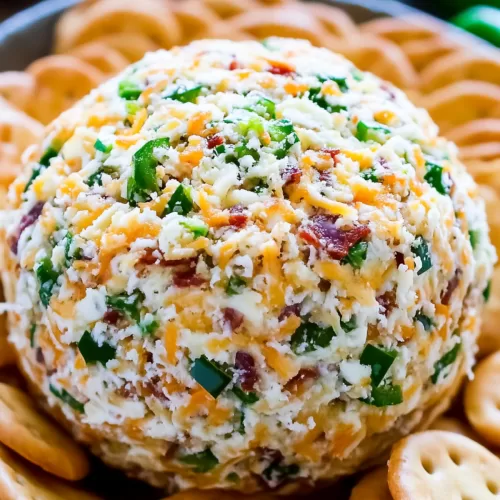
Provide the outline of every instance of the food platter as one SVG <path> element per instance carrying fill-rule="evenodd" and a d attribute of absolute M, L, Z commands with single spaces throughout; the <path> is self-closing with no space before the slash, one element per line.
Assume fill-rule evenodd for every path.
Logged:
<path fill-rule="evenodd" d="M 0 71 L 17 70 L 22 70 L 34 60 L 50 53 L 52 46 L 54 28 L 57 20 L 64 11 L 78 4 L 81 0 L 44 0 L 38 4 L 17 14 L 0 24 Z M 366 22 L 378 17 L 389 16 L 397 17 L 418 14 L 423 19 L 435 23 L 436 19 L 413 8 L 404 5 L 394 0 L 321 0 L 325 3 L 342 8 L 358 23 Z M 442 23 L 445 29 L 464 42 L 485 45 L 477 38 L 455 29 L 449 25 Z"/>

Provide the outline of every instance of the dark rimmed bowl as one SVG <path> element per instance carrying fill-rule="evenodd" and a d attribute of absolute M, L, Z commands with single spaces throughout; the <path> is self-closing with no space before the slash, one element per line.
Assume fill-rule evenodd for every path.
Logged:
<path fill-rule="evenodd" d="M 55 24 L 62 13 L 67 9 L 79 3 L 81 0 L 45 0 L 15 15 L 0 24 L 0 71 L 15 70 L 22 70 L 33 61 L 50 53 L 52 47 Z M 477 38 L 417 10 L 402 4 L 394 0 L 322 0 L 323 2 L 342 8 L 358 23 L 385 16 L 400 16 L 412 14 L 418 14 L 429 18 L 429 21 L 443 23 L 443 30 L 449 31 L 454 37 L 459 39 L 465 44 L 486 45 Z"/>

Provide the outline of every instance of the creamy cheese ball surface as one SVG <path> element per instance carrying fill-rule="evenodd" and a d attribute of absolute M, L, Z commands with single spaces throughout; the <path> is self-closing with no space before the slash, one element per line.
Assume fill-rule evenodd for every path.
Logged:
<path fill-rule="evenodd" d="M 18 351 L 21 368 L 48 409 L 108 463 L 170 491 L 192 487 L 236 489 L 247 492 L 276 488 L 286 492 L 353 472 L 383 454 L 398 437 L 409 432 L 452 393 L 473 362 L 480 315 L 495 258 L 478 189 L 457 158 L 456 147 L 442 139 L 426 112 L 415 108 L 401 92 L 373 75 L 361 72 L 342 57 L 298 40 L 270 39 L 263 42 L 198 41 L 186 47 L 151 54 L 99 88 L 49 126 L 42 145 L 25 152 L 26 172 L 13 186 L 9 195 L 16 212 L 8 233 L 9 270 L 5 276 L 10 300 L 17 302 L 19 313 L 12 315 L 11 341 Z"/>

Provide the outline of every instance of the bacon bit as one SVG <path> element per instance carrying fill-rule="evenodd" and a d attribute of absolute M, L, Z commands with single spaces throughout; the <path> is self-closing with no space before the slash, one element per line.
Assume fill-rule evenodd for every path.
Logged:
<path fill-rule="evenodd" d="M 284 389 L 292 393 L 296 393 L 299 388 L 307 381 L 311 382 L 315 380 L 319 377 L 319 372 L 317 368 L 304 368 L 299 370 L 297 374 L 285 384 Z"/>
<path fill-rule="evenodd" d="M 174 267 L 181 266 L 196 267 L 194 266 L 198 258 L 196 257 L 191 257 L 193 258 L 189 258 L 174 260 L 162 260 L 161 263 L 164 267 Z"/>
<path fill-rule="evenodd" d="M 153 396 L 161 402 L 165 406 L 170 402 L 169 398 L 165 395 L 162 389 L 161 382 L 159 376 L 153 376 L 150 381 L 146 381 L 141 383 L 142 388 L 141 395 L 149 396 Z"/>
<path fill-rule="evenodd" d="M 242 325 L 244 318 L 243 314 L 235 309 L 231 308 L 223 308 L 224 323 L 229 325 L 232 331 L 234 331 Z"/>
<path fill-rule="evenodd" d="M 229 66 L 229 70 L 233 71 L 241 68 L 237 60 L 235 59 L 233 59 L 230 64 Z"/>
<path fill-rule="evenodd" d="M 398 267 L 405 264 L 405 261 L 404 254 L 400 252 L 395 252 L 395 254 L 394 254 L 397 266 Z"/>
<path fill-rule="evenodd" d="M 354 226 L 349 229 L 339 229 L 334 225 L 338 217 L 329 215 L 318 215 L 313 217 L 312 224 L 303 229 L 299 234 L 304 240 L 316 247 L 323 247 L 330 256 L 336 260 L 340 260 L 346 256 L 351 248 L 358 242 L 370 234 L 370 230 L 368 226 L 364 225 Z"/>
<path fill-rule="evenodd" d="M 298 304 L 289 305 L 284 307 L 281 312 L 278 318 L 280 322 L 292 315 L 294 315 L 298 317 L 300 317 L 300 313 L 301 305 L 297 303 Z"/>
<path fill-rule="evenodd" d="M 244 208 L 240 205 L 235 205 L 230 208 L 231 215 L 229 217 L 229 224 L 236 227 L 243 227 L 247 223 L 248 219 L 248 215 L 244 213 Z"/>
<path fill-rule="evenodd" d="M 207 148 L 212 149 L 224 143 L 224 140 L 222 136 L 218 135 L 214 135 L 207 138 Z"/>
<path fill-rule="evenodd" d="M 452 296 L 460 281 L 460 277 L 462 273 L 461 269 L 457 269 L 454 276 L 448 283 L 448 285 L 446 291 L 442 294 L 441 299 L 441 303 L 444 305 L 448 306 Z"/>
<path fill-rule="evenodd" d="M 157 263 L 160 259 L 154 254 L 156 250 L 149 248 L 147 248 L 141 256 L 138 263 L 148 265 L 153 265 Z"/>
<path fill-rule="evenodd" d="M 328 154 L 333 159 L 335 164 L 337 163 L 337 155 L 340 154 L 340 149 L 335 149 L 323 148 L 322 147 L 321 152 Z"/>
<path fill-rule="evenodd" d="M 302 175 L 301 169 L 296 165 L 288 163 L 284 169 L 280 171 L 281 177 L 284 181 L 284 185 L 296 184 L 299 183 Z"/>
<path fill-rule="evenodd" d="M 393 290 L 391 290 L 386 292 L 378 297 L 376 299 L 380 306 L 384 308 L 384 315 L 387 317 L 394 308 L 396 304 L 396 292 Z"/>
<path fill-rule="evenodd" d="M 321 278 L 319 283 L 318 287 L 320 291 L 325 293 L 329 291 L 331 287 L 331 282 L 325 279 Z"/>
<path fill-rule="evenodd" d="M 104 313 L 103 320 L 104 322 L 111 325 L 116 325 L 119 320 L 121 316 L 120 312 L 113 309 L 109 309 Z"/>
<path fill-rule="evenodd" d="M 129 382 L 128 382 L 123 386 L 122 386 L 115 391 L 118 395 L 124 398 L 129 399 L 137 399 L 137 391 L 135 387 Z"/>
<path fill-rule="evenodd" d="M 237 351 L 235 358 L 235 366 L 239 373 L 239 379 L 242 389 L 246 391 L 250 391 L 254 390 L 259 378 L 255 365 L 255 361 L 252 355 L 246 352 L 242 351 Z"/>
<path fill-rule="evenodd" d="M 295 72 L 292 67 L 276 62 L 274 63 L 273 63 L 268 71 L 269 72 L 275 75 L 290 76 L 296 73 Z"/>
<path fill-rule="evenodd" d="M 206 283 L 206 279 L 196 274 L 196 268 L 191 268 L 190 270 L 177 272 L 173 277 L 173 281 L 174 285 L 180 288 L 184 288 L 194 286 L 200 286 Z"/>
<path fill-rule="evenodd" d="M 10 242 L 10 247 L 13 253 L 17 255 L 19 240 L 24 230 L 35 223 L 41 215 L 45 202 L 38 202 L 31 208 L 29 212 L 22 217 L 18 228 L 16 232 L 15 236 L 13 236 Z"/>
<path fill-rule="evenodd" d="M 333 186 L 334 182 L 331 172 L 325 171 L 321 171 L 319 174 L 319 180 L 324 182 L 329 186 Z"/>
<path fill-rule="evenodd" d="M 42 349 L 39 346 L 36 350 L 36 361 L 41 364 L 45 364 L 45 360 Z"/>

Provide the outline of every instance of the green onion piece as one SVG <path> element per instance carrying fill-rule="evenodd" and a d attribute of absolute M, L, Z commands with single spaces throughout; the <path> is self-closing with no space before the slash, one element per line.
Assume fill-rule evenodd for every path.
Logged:
<path fill-rule="evenodd" d="M 234 152 L 236 156 L 237 160 L 249 155 L 256 161 L 259 161 L 260 157 L 260 155 L 256 150 L 248 148 L 246 144 L 242 143 L 234 148 Z"/>
<path fill-rule="evenodd" d="M 226 295 L 232 296 L 240 294 L 247 285 L 247 281 L 243 278 L 234 274 L 230 278 L 226 287 Z"/>
<path fill-rule="evenodd" d="M 376 123 L 368 123 L 363 121 L 359 121 L 357 125 L 356 137 L 361 141 L 365 142 L 372 141 L 380 143 L 384 143 L 387 135 L 391 133 L 390 128 L 384 126 Z"/>
<path fill-rule="evenodd" d="M 125 293 L 113 296 L 106 296 L 106 302 L 109 307 L 118 311 L 126 313 L 129 317 L 138 322 L 140 321 L 140 314 L 141 304 L 144 298 L 142 292 L 134 292 L 133 294 L 129 295 Z"/>
<path fill-rule="evenodd" d="M 415 315 L 414 319 L 419 322 L 421 323 L 424 328 L 425 331 L 431 331 L 434 325 L 432 319 L 428 316 L 420 312 Z"/>
<path fill-rule="evenodd" d="M 435 363 L 434 368 L 435 370 L 431 378 L 432 383 L 436 384 L 439 378 L 439 376 L 443 369 L 452 364 L 456 359 L 459 352 L 461 348 L 461 343 L 458 343 L 440 359 Z"/>
<path fill-rule="evenodd" d="M 483 292 L 483 297 L 486 303 L 487 301 L 488 303 L 491 293 L 492 281 L 490 280 L 487 285 Z"/>
<path fill-rule="evenodd" d="M 126 110 L 128 115 L 134 115 L 144 106 L 141 106 L 138 102 L 132 101 L 130 101 L 125 103 Z"/>
<path fill-rule="evenodd" d="M 351 73 L 354 79 L 355 80 L 359 82 L 364 80 L 364 73 L 356 68 L 355 68 L 351 70 Z"/>
<path fill-rule="evenodd" d="M 342 261 L 343 264 L 349 264 L 355 269 L 360 269 L 366 259 L 367 255 L 368 243 L 365 241 L 359 241 L 349 250 L 348 254 Z"/>
<path fill-rule="evenodd" d="M 164 211 L 163 216 L 174 212 L 184 216 L 188 214 L 193 208 L 193 204 L 190 191 L 190 188 L 180 183 L 174 192 L 166 206 Z"/>
<path fill-rule="evenodd" d="M 109 166 L 103 166 L 96 171 L 87 178 L 86 184 L 90 187 L 95 185 L 102 186 L 102 175 L 105 174 L 111 175 L 117 172 L 117 168 Z"/>
<path fill-rule="evenodd" d="M 153 319 L 152 321 L 148 322 L 141 322 L 139 325 L 141 332 L 143 336 L 149 336 L 154 334 L 159 327 L 160 325 L 159 321 Z"/>
<path fill-rule="evenodd" d="M 104 367 L 108 361 L 115 358 L 116 352 L 116 348 L 105 342 L 100 345 L 94 340 L 90 332 L 86 331 L 82 336 L 78 343 L 78 348 L 87 364 L 92 364 L 101 363 Z"/>
<path fill-rule="evenodd" d="M 259 398 L 255 392 L 247 392 L 238 387 L 233 387 L 232 391 L 243 403 L 247 405 L 251 405 L 255 403 L 259 400 Z"/>
<path fill-rule="evenodd" d="M 343 77 L 337 77 L 326 75 L 321 75 L 321 74 L 316 76 L 321 83 L 323 83 L 327 81 L 332 81 L 336 82 L 341 92 L 345 92 L 349 90 L 349 88 L 347 84 L 347 78 Z"/>
<path fill-rule="evenodd" d="M 47 168 L 50 164 L 50 160 L 53 158 L 58 156 L 59 152 L 60 149 L 56 149 L 55 147 L 51 146 L 50 145 L 41 157 L 39 161 L 39 164 Z"/>
<path fill-rule="evenodd" d="M 357 327 L 357 323 L 356 318 L 353 314 L 349 320 L 345 322 L 341 320 L 340 323 L 343 330 L 347 333 L 348 333 L 353 330 Z"/>
<path fill-rule="evenodd" d="M 129 80 L 123 80 L 119 83 L 118 92 L 118 96 L 126 100 L 136 100 L 141 96 L 142 91 L 138 84 Z"/>
<path fill-rule="evenodd" d="M 38 162 L 39 164 L 33 168 L 30 178 L 27 183 L 25 187 L 23 192 L 27 192 L 29 188 L 34 181 L 50 164 L 50 160 L 55 157 L 57 157 L 62 146 L 60 147 L 55 147 L 54 145 L 50 145 L 45 151 Z"/>
<path fill-rule="evenodd" d="M 31 185 L 34 181 L 41 173 L 41 172 L 46 169 L 40 165 L 36 165 L 33 169 L 30 177 L 25 187 L 23 192 L 26 193 Z"/>
<path fill-rule="evenodd" d="M 322 327 L 314 323 L 308 322 L 303 322 L 297 329 L 291 337 L 291 348 L 296 354 L 300 354 L 314 351 L 319 348 L 325 348 L 329 346 L 332 339 L 336 334 L 332 327 Z"/>
<path fill-rule="evenodd" d="M 72 255 L 71 248 L 73 240 L 73 236 L 71 232 L 68 231 L 65 237 L 66 242 L 65 243 L 65 263 L 68 268 L 71 263 L 72 257 Z"/>
<path fill-rule="evenodd" d="M 107 146 L 99 139 L 97 139 L 94 144 L 94 147 L 96 150 L 106 154 L 110 153 L 113 147 L 113 145 L 111 144 Z"/>
<path fill-rule="evenodd" d="M 180 224 L 181 225 L 193 233 L 195 239 L 199 237 L 206 237 L 209 231 L 209 227 L 206 224 L 199 220 L 194 219 L 190 219 L 185 221 L 181 221 Z"/>
<path fill-rule="evenodd" d="M 432 262 L 428 245 L 426 241 L 422 236 L 418 236 L 415 240 L 412 246 L 412 251 L 415 256 L 420 258 L 421 262 L 421 267 L 417 274 L 420 275 L 424 273 L 429 270 L 432 266 Z"/>
<path fill-rule="evenodd" d="M 172 92 L 164 97 L 166 99 L 170 99 L 179 101 L 183 103 L 189 103 L 187 102 L 195 103 L 197 98 L 202 92 L 203 86 L 200 85 L 187 89 L 183 86 L 180 86 Z"/>
<path fill-rule="evenodd" d="M 290 134 L 294 133 L 294 128 L 292 123 L 287 119 L 283 119 L 281 120 L 275 120 L 271 122 L 268 128 L 268 132 L 272 141 L 280 142 L 286 139 Z"/>
<path fill-rule="evenodd" d="M 156 174 L 156 169 L 158 162 L 154 155 L 155 148 L 168 148 L 170 143 L 168 138 L 159 138 L 148 142 L 139 149 L 133 156 L 133 173 L 129 181 L 127 188 L 127 198 L 135 200 L 136 196 L 143 202 L 146 195 L 158 191 L 158 184 Z"/>
<path fill-rule="evenodd" d="M 372 388 L 371 395 L 369 399 L 364 401 L 364 402 L 373 406 L 380 407 L 391 406 L 401 404 L 403 401 L 403 396 L 401 387 L 397 385 L 388 384 L 377 387 Z"/>
<path fill-rule="evenodd" d="M 476 248 L 480 240 L 480 238 L 481 234 L 479 230 L 469 230 L 469 236 L 471 245 L 473 249 L 477 249 Z"/>
<path fill-rule="evenodd" d="M 316 87 L 318 88 L 313 88 L 309 89 L 309 99 L 323 109 L 330 113 L 335 113 L 347 110 L 347 107 L 343 105 L 334 105 L 330 104 L 325 96 L 321 92 L 321 87 Z"/>
<path fill-rule="evenodd" d="M 299 141 L 299 138 L 295 132 L 293 125 L 288 119 L 283 119 L 271 121 L 268 127 L 268 132 L 272 141 L 281 143 L 280 145 L 274 152 L 277 159 L 283 159 L 287 154 L 291 147 Z"/>
<path fill-rule="evenodd" d="M 371 366 L 371 379 L 372 387 L 378 387 L 384 378 L 397 356 L 397 353 L 393 351 L 389 351 L 375 346 L 371 344 L 367 344 L 362 353 L 360 359 L 360 363 L 364 365 Z"/>
<path fill-rule="evenodd" d="M 188 455 L 180 456 L 179 461 L 188 465 L 193 466 L 193 470 L 198 473 L 205 473 L 211 470 L 219 464 L 218 460 L 210 449 L 207 449 L 202 452 L 197 453 Z"/>
<path fill-rule="evenodd" d="M 59 273 L 54 270 L 50 257 L 43 257 L 36 268 L 36 274 L 39 284 L 39 294 L 42 304 L 46 307 L 49 305 L 53 290 L 59 276 Z"/>
<path fill-rule="evenodd" d="M 35 347 L 35 334 L 37 326 L 36 323 L 33 323 L 30 328 L 30 347 L 33 348 Z"/>
<path fill-rule="evenodd" d="M 268 189 L 269 189 L 269 184 L 268 186 L 267 182 L 262 179 L 258 179 L 256 184 L 249 190 L 258 194 L 261 194 Z"/>
<path fill-rule="evenodd" d="M 215 154 L 218 156 L 225 153 L 226 151 L 226 147 L 223 143 L 222 145 L 216 146 L 214 149 Z"/>
<path fill-rule="evenodd" d="M 424 179 L 441 194 L 445 195 L 449 193 L 449 187 L 443 183 L 443 167 L 439 165 L 430 162 L 426 162 L 426 166 L 428 167 L 427 173 L 424 175 Z"/>
<path fill-rule="evenodd" d="M 84 413 L 84 404 L 77 400 L 63 388 L 59 390 L 50 383 L 49 388 L 50 392 L 56 397 L 68 405 L 75 410 L 80 413 Z"/>
<path fill-rule="evenodd" d="M 373 168 L 369 168 L 365 170 L 360 174 L 363 179 L 373 182 L 380 182 L 380 181 L 379 177 L 375 174 L 375 169 Z"/>
<path fill-rule="evenodd" d="M 251 110 L 264 117 L 270 119 L 275 119 L 275 103 L 271 100 L 265 97 L 260 97 L 257 101 L 255 105 Z"/>
<path fill-rule="evenodd" d="M 209 360 L 204 354 L 201 357 L 196 359 L 192 365 L 190 372 L 194 379 L 208 392 L 216 399 L 224 390 L 233 378 L 225 372 L 216 362 Z"/>

